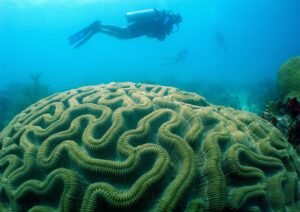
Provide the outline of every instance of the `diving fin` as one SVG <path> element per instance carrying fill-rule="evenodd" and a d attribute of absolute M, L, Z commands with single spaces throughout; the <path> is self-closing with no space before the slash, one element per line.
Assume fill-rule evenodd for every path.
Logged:
<path fill-rule="evenodd" d="M 72 45 L 78 42 L 78 44 L 76 44 L 74 48 L 76 48 L 80 46 L 92 37 L 95 33 L 99 32 L 99 30 L 101 26 L 101 22 L 97 21 L 95 21 L 87 27 L 84 28 L 73 35 L 69 37 L 69 45 Z"/>

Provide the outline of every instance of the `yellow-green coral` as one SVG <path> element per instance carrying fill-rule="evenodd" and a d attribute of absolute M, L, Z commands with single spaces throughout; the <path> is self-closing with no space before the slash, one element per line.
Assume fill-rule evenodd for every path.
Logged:
<path fill-rule="evenodd" d="M 9 125 L 0 133 L 0 209 L 6 211 L 110 211 L 114 210 L 137 211 L 141 210 L 168 211 L 220 211 L 233 210 L 248 211 L 293 210 L 299 207 L 299 178 L 300 168 L 297 156 L 280 132 L 269 123 L 250 113 L 212 105 L 199 95 L 182 91 L 169 87 L 129 83 L 111 83 L 106 85 L 84 87 L 53 95 L 40 101 L 28 108 L 13 119 Z"/>
<path fill-rule="evenodd" d="M 277 78 L 277 82 L 280 95 L 282 97 L 283 101 L 285 101 L 289 98 L 297 97 L 299 101 L 300 99 L 300 56 L 296 56 L 296 57 L 291 58 L 284 63 L 280 68 Z"/>

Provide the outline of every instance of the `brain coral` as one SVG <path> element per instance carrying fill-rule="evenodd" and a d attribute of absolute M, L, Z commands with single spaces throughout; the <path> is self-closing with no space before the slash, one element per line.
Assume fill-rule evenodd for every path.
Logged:
<path fill-rule="evenodd" d="M 300 56 L 298 56 L 290 59 L 283 64 L 278 72 L 277 81 L 279 92 L 283 100 L 284 101 L 285 101 L 290 97 L 297 97 L 299 101 L 300 99 Z"/>
<path fill-rule="evenodd" d="M 149 211 L 218 211 L 239 210 L 243 211 L 296 210 L 299 205 L 299 163 L 294 151 L 277 129 L 270 124 L 253 114 L 210 104 L 202 97 L 192 93 L 185 92 L 169 87 L 129 83 L 112 83 L 105 85 L 84 87 L 53 95 L 38 102 L 16 116 L 0 135 L 0 211 L 113 211 Z"/>

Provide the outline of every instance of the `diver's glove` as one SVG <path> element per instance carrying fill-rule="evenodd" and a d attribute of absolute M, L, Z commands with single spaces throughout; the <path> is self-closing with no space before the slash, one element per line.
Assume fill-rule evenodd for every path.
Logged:
<path fill-rule="evenodd" d="M 99 31 L 101 27 L 101 22 L 99 21 L 95 21 L 87 27 L 81 30 L 73 35 L 69 37 L 69 45 L 77 44 L 73 47 L 76 48 L 77 48 L 90 39 L 95 33 L 99 32 Z"/>

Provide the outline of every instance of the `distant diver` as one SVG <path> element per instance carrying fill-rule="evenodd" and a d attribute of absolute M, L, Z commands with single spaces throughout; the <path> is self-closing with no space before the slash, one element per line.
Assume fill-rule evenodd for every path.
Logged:
<path fill-rule="evenodd" d="M 167 65 L 176 64 L 182 62 L 186 59 L 188 52 L 188 48 L 187 50 L 186 48 L 181 50 L 173 57 L 165 58 L 164 63 L 163 61 L 162 65 Z"/>
<path fill-rule="evenodd" d="M 181 15 L 173 13 L 172 11 L 161 10 L 155 9 L 149 9 L 145 10 L 130 12 L 126 13 L 127 22 L 130 23 L 126 26 L 122 27 L 110 25 L 104 25 L 99 21 L 95 21 L 87 27 L 81 30 L 70 37 L 69 38 L 69 45 L 75 45 L 74 48 L 76 48 L 80 46 L 90 39 L 93 35 L 100 32 L 116 37 L 120 39 L 130 39 L 142 36 L 146 36 L 150 38 L 156 38 L 162 42 L 166 37 L 166 35 L 170 35 L 173 30 L 173 25 L 177 25 L 177 29 L 180 22 L 182 22 L 182 18 Z"/>
<path fill-rule="evenodd" d="M 217 31 L 215 34 L 215 38 L 217 45 L 217 54 L 221 53 L 221 50 L 223 53 L 227 53 L 227 49 L 225 36 L 224 33 L 220 32 L 222 31 Z"/>

